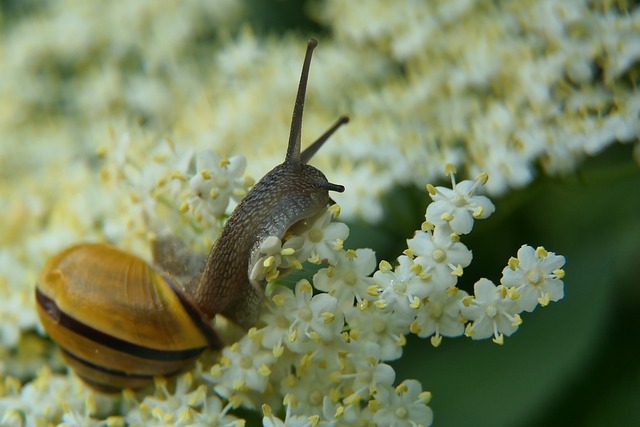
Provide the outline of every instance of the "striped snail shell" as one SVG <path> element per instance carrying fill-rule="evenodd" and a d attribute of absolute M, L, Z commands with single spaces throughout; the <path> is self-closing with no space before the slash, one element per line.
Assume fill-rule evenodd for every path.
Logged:
<path fill-rule="evenodd" d="M 136 388 L 150 384 L 154 376 L 176 374 L 196 359 L 206 347 L 219 348 L 221 344 L 209 321 L 186 296 L 181 288 L 166 275 L 160 274 L 141 259 L 104 244 L 81 244 L 69 248 L 50 258 L 44 268 L 36 289 L 37 308 L 43 325 L 53 340 L 58 343 L 66 361 L 85 382 L 103 391 L 116 391 L 123 387 Z"/>
<path fill-rule="evenodd" d="M 154 376 L 170 376 L 186 369 L 206 348 L 219 349 L 223 344 L 211 325 L 211 320 L 220 314 L 246 330 L 256 322 L 266 282 L 251 281 L 249 275 L 259 256 L 259 247 L 268 236 L 284 237 L 285 233 L 298 222 L 319 215 L 330 203 L 329 191 L 344 192 L 344 187 L 329 182 L 321 171 L 306 164 L 328 138 L 349 119 L 342 117 L 304 152 L 300 151 L 302 115 L 311 56 L 317 42 L 311 38 L 308 44 L 294 108 L 289 141 L 285 161 L 266 174 L 248 193 L 228 219 L 203 268 L 197 271 L 177 271 L 169 267 L 173 262 L 162 258 L 173 252 L 169 244 L 160 241 L 154 248 L 155 268 L 137 257 L 105 244 L 80 244 L 64 250 L 50 258 L 45 265 L 36 284 L 37 312 L 46 331 L 59 346 L 66 361 L 79 377 L 95 389 L 106 392 L 114 392 L 124 388 L 140 388 L 151 384 Z"/>

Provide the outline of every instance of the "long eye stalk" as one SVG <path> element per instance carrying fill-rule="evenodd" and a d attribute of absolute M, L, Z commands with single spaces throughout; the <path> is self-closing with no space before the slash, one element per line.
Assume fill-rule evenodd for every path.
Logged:
<path fill-rule="evenodd" d="M 286 163 L 300 163 L 301 149 L 301 134 L 302 120 L 309 70 L 313 51 L 318 43 L 316 39 L 310 39 L 308 42 L 298 89 L 292 117 L 292 120 L 288 147 L 285 159 Z"/>

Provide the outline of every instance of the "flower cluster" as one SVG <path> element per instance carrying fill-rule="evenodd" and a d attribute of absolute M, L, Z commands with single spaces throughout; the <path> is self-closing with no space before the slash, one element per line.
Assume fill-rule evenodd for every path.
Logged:
<path fill-rule="evenodd" d="M 335 205 L 313 218 L 296 223 L 282 239 L 272 235 L 264 240 L 251 274 L 253 280 L 271 282 L 258 324 L 237 342 L 222 349 L 220 357 L 211 365 L 203 365 L 179 378 L 171 392 L 164 381 L 157 382 L 155 395 L 139 399 L 125 391 L 119 411 L 114 410 L 115 401 L 107 399 L 103 410 L 94 409 L 93 394 L 86 394 L 72 377 L 56 376 L 46 371 L 22 389 L 7 381 L 0 402 L 6 413 L 3 423 L 42 419 L 62 421 L 66 425 L 168 424 L 186 425 L 215 423 L 238 427 L 245 422 L 231 414 L 238 406 L 264 411 L 263 425 L 290 423 L 338 426 L 377 422 L 381 425 L 431 425 L 433 414 L 428 405 L 431 396 L 415 379 L 395 384 L 395 372 L 386 362 L 401 358 L 407 333 L 429 338 L 434 346 L 440 345 L 443 337 L 466 335 L 476 339 L 490 338 L 500 344 L 522 324 L 521 313 L 563 298 L 563 257 L 524 245 L 504 270 L 500 287 L 483 278 L 475 284 L 473 296 L 455 286 L 472 259 L 471 251 L 459 240 L 461 236 L 472 231 L 474 220 L 487 218 L 495 209 L 489 198 L 478 194 L 489 177 L 481 173 L 476 180 L 455 181 L 455 167 L 447 166 L 452 188 L 426 186 L 433 201 L 426 210 L 423 226 L 407 242 L 408 246 L 395 265 L 381 260 L 376 271 L 375 253 L 369 249 L 344 249 L 349 230 L 345 224 L 331 221 L 340 211 Z M 131 159 L 108 161 L 102 179 L 115 175 L 128 193 L 138 186 L 138 197 L 129 197 L 142 206 L 143 215 L 159 214 L 165 206 L 174 214 L 165 218 L 179 224 L 185 217 L 192 225 L 203 221 L 202 212 L 226 212 L 217 205 L 221 196 L 228 204 L 234 190 L 218 191 L 219 198 L 201 193 L 196 207 L 194 189 L 231 183 L 241 190 L 247 181 L 238 178 L 242 171 L 208 152 L 182 155 L 154 155 L 155 162 L 142 174 Z M 31 389 L 61 396 L 60 387 L 77 387 L 78 402 L 64 406 L 56 412 L 40 410 L 25 403 Z M 307 262 L 329 264 L 315 273 L 313 283 L 306 279 L 299 280 L 293 289 L 277 283 L 282 274 Z M 134 184 L 143 176 L 152 176 L 150 188 Z M 273 414 L 284 404 L 286 411 L 283 421 Z M 217 184 L 204 184 L 217 176 Z M 194 208 L 180 209 L 186 203 Z"/>
<path fill-rule="evenodd" d="M 112 192 L 111 197 L 121 203 L 123 211 L 130 213 L 130 217 L 112 226 L 109 240 L 122 241 L 141 255 L 149 251 L 149 241 L 160 235 L 174 234 L 201 250 L 206 250 L 217 237 L 223 222 L 236 202 L 240 200 L 254 183 L 253 179 L 245 174 L 246 160 L 241 156 L 221 157 L 210 150 L 197 151 L 186 149 L 187 145 L 166 139 L 157 142 L 141 138 L 135 140 L 129 132 L 112 137 L 111 148 L 103 146 L 98 149 L 98 154 L 104 161 L 101 176 L 102 184 Z"/>
<path fill-rule="evenodd" d="M 489 8 L 483 1 L 463 0 L 428 2 L 374 0 L 364 7 L 360 4 L 329 0 L 318 9 L 320 19 L 331 27 L 342 44 L 368 53 L 367 65 L 383 58 L 401 66 L 403 72 L 383 86 L 370 85 L 371 91 L 357 91 L 356 110 L 365 112 L 367 119 L 360 128 L 355 121 L 348 131 L 350 139 L 369 141 L 367 153 L 347 151 L 351 163 L 374 185 L 382 172 L 396 182 L 415 182 L 421 185 L 436 178 L 434 173 L 447 163 L 466 165 L 468 177 L 486 171 L 492 178 L 486 189 L 493 195 L 530 184 L 539 168 L 552 175 L 574 169 L 584 155 L 592 155 L 617 142 L 636 143 L 640 134 L 637 124 L 640 107 L 637 73 L 640 15 L 637 3 L 627 1 L 541 0 L 492 4 Z M 348 200 L 336 199 L 350 212 Z M 394 147 L 388 147 L 388 140 L 394 141 Z"/>
<path fill-rule="evenodd" d="M 433 201 L 427 209 L 425 223 L 408 242 L 408 248 L 394 266 L 383 260 L 377 270 L 374 252 L 368 249 L 346 250 L 340 245 L 332 247 L 333 257 L 323 258 L 331 264 L 315 273 L 312 283 L 305 279 L 298 281 L 293 289 L 276 284 L 263 305 L 260 324 L 234 345 L 223 349 L 221 361 L 213 365 L 204 380 L 213 384 L 215 392 L 227 399 L 257 411 L 261 406 L 265 417 L 262 425 L 352 425 L 355 421 L 385 425 L 429 425 L 433 416 L 428 405 L 431 396 L 415 380 L 407 380 L 394 387 L 395 372 L 386 362 L 401 357 L 408 332 L 430 338 L 433 346 L 440 345 L 443 337 L 456 337 L 464 334 L 474 339 L 492 338 L 498 344 L 517 330 L 522 321 L 521 313 L 563 298 L 563 258 L 538 247 L 523 246 L 505 269 L 499 287 L 484 277 L 475 283 L 473 296 L 455 286 L 472 259 L 471 251 L 460 241 L 460 236 L 472 231 L 474 220 L 487 218 L 495 209 L 488 197 L 477 194 L 488 180 L 487 174 L 482 174 L 475 180 L 456 182 L 453 167 L 448 166 L 453 188 L 427 186 Z M 282 402 L 286 407 L 284 422 L 274 415 L 272 408 L 279 408 Z M 334 242 L 336 237 L 325 232 L 325 239 Z M 305 252 L 302 248 L 312 242 L 301 243 L 296 251 Z M 277 241 L 275 253 L 285 252 Z"/>

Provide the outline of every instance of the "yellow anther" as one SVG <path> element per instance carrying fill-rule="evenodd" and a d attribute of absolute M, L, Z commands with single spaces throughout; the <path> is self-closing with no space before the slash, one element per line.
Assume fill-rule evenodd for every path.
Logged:
<path fill-rule="evenodd" d="M 544 307 L 548 305 L 550 301 L 550 296 L 548 293 L 544 293 L 541 297 L 538 298 L 538 301 L 541 306 Z"/>
<path fill-rule="evenodd" d="M 430 403 L 430 402 L 432 398 L 432 393 L 428 391 L 423 391 L 418 395 L 418 399 L 424 404 L 426 405 L 426 404 Z"/>
<path fill-rule="evenodd" d="M 425 281 L 430 279 L 432 276 L 432 274 L 427 272 L 422 272 L 419 276 L 420 279 L 425 280 Z"/>
<path fill-rule="evenodd" d="M 388 307 L 388 303 L 384 300 L 378 300 L 374 302 L 374 305 L 379 309 L 384 309 Z"/>
<path fill-rule="evenodd" d="M 260 365 L 257 371 L 260 376 L 267 377 L 271 374 L 271 369 L 265 364 L 261 364 L 263 365 Z"/>
<path fill-rule="evenodd" d="M 348 406 L 354 405 L 359 403 L 361 399 L 361 397 L 360 395 L 356 393 L 352 393 L 352 394 L 348 396 L 344 399 L 344 403 Z"/>
<path fill-rule="evenodd" d="M 416 309 L 420 308 L 421 304 L 421 299 L 416 296 L 414 296 L 410 306 L 411 309 Z"/>
<path fill-rule="evenodd" d="M 392 267 L 390 263 L 385 260 L 382 260 L 379 264 L 379 269 L 382 273 L 386 273 L 392 270 Z"/>
<path fill-rule="evenodd" d="M 434 224 L 428 221 L 424 221 L 421 225 L 421 230 L 425 232 L 429 231 L 433 231 L 435 228 Z"/>
<path fill-rule="evenodd" d="M 463 275 L 463 269 L 461 265 L 459 263 L 451 273 L 453 276 L 460 277 Z"/>
<path fill-rule="evenodd" d="M 263 262 L 263 266 L 266 268 L 268 268 L 274 265 L 275 261 L 275 257 L 272 255 L 270 256 L 265 258 Z"/>
<path fill-rule="evenodd" d="M 179 180 L 185 182 L 187 181 L 186 177 L 180 171 L 174 170 L 170 175 L 170 179 L 173 180 Z"/>
<path fill-rule="evenodd" d="M 294 254 L 296 249 L 288 247 L 290 248 L 283 248 L 280 252 L 281 255 L 285 256 L 289 256 Z"/>
<path fill-rule="evenodd" d="M 282 307 L 283 306 L 286 299 L 287 298 L 283 295 L 285 294 L 277 294 L 272 297 L 272 300 L 278 307 Z"/>
<path fill-rule="evenodd" d="M 503 299 L 507 297 L 508 292 L 507 288 L 501 285 L 496 288 L 496 291 Z"/>
<path fill-rule="evenodd" d="M 440 215 L 440 219 L 447 222 L 452 221 L 454 218 L 454 216 L 450 213 L 445 212 Z"/>
<path fill-rule="evenodd" d="M 268 418 L 272 416 L 272 411 L 271 407 L 267 404 L 263 404 L 261 408 L 262 408 L 263 415 Z"/>
<path fill-rule="evenodd" d="M 405 383 L 400 383 L 395 389 L 395 391 L 399 394 L 403 394 L 407 392 L 408 390 L 408 388 Z"/>
<path fill-rule="evenodd" d="M 335 316 L 333 313 L 329 312 L 322 312 L 320 316 L 321 317 L 324 319 L 324 323 L 327 324 L 332 322 L 335 320 Z"/>
<path fill-rule="evenodd" d="M 312 256 L 307 259 L 307 261 L 313 264 L 320 264 L 321 260 L 319 254 L 315 253 Z"/>
<path fill-rule="evenodd" d="M 544 247 L 540 246 L 536 248 L 535 255 L 538 258 L 544 258 L 548 256 L 548 252 L 547 251 Z"/>
<path fill-rule="evenodd" d="M 275 358 L 277 359 L 283 355 L 284 351 L 284 346 L 282 345 L 274 345 L 272 349 L 272 353 Z"/>
<path fill-rule="evenodd" d="M 420 327 L 417 321 L 414 320 L 411 324 L 410 327 L 410 332 L 417 335 L 418 334 L 420 333 L 422 329 Z"/>
<path fill-rule="evenodd" d="M 303 279 L 298 282 L 296 289 L 302 292 L 303 292 L 311 294 L 313 290 L 313 289 L 309 281 L 305 279 Z"/>
<path fill-rule="evenodd" d="M 339 205 L 337 204 L 332 204 L 328 209 L 329 212 L 331 212 L 332 216 L 334 219 L 338 217 L 340 215 L 341 209 Z"/>
<path fill-rule="evenodd" d="M 489 176 L 486 172 L 482 172 L 476 177 L 476 181 L 479 181 L 481 185 L 485 185 L 487 182 L 489 178 Z"/>
<path fill-rule="evenodd" d="M 330 265 L 331 266 L 328 266 L 326 270 L 326 274 L 328 278 L 332 278 L 334 273 L 335 267 Z"/>
<path fill-rule="evenodd" d="M 455 166 L 451 163 L 447 163 L 445 166 L 445 174 L 448 176 L 450 176 L 457 173 L 457 170 Z"/>
<path fill-rule="evenodd" d="M 523 321 L 522 320 L 521 316 L 518 314 L 514 314 L 514 319 L 512 323 L 512 326 L 517 326 L 521 325 Z"/>

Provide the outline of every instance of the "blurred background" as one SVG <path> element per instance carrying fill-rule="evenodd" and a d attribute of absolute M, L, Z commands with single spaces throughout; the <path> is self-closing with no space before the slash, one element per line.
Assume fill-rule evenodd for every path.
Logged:
<path fill-rule="evenodd" d="M 574 167 L 549 177 L 540 165 L 531 166 L 535 181 L 492 197 L 497 209 L 489 220 L 476 222 L 474 232 L 462 239 L 475 255 L 458 286 L 469 291 L 480 276 L 499 282 L 502 269 L 522 244 L 539 245 L 566 257 L 565 300 L 524 316 L 519 332 L 499 346 L 487 341 L 445 338 L 440 348 L 433 348 L 427 341 L 410 337 L 404 357 L 394 365 L 399 379 L 416 378 L 431 392 L 436 426 L 559 426 L 640 425 L 640 367 L 637 349 L 637 319 L 640 309 L 640 170 L 633 145 L 614 143 L 587 156 L 566 153 Z M 39 181 L 37 170 L 50 161 L 63 167 L 70 161 L 83 164 L 89 172 L 97 170 L 96 147 L 103 143 L 109 126 L 141 126 L 150 136 L 174 132 L 180 127 L 181 106 L 190 105 L 214 63 L 210 52 L 250 31 L 259 44 L 314 37 L 330 46 L 335 36 L 330 22 L 318 18 L 327 2 L 286 0 L 221 2 L 215 7 L 189 5 L 184 16 L 180 6 L 171 2 L 132 2 L 127 15 L 104 21 L 121 25 L 106 28 L 95 22 L 83 22 L 84 9 L 98 4 L 69 1 L 2 0 L 0 4 L 1 70 L 0 91 L 0 198 L 10 208 L 0 232 L 0 245 L 21 260 L 31 255 L 28 249 L 18 249 L 20 240 L 39 238 L 38 232 L 55 201 L 54 195 L 31 197 L 23 194 L 56 184 Z M 355 213 L 348 222 L 352 231 L 346 247 L 373 247 L 379 259 L 393 260 L 403 251 L 405 242 L 422 223 L 428 197 L 423 185 L 398 182 L 378 194 L 381 216 L 375 222 Z M 638 2 L 582 2 L 599 13 L 629 14 L 638 25 Z M 34 272 L 10 273 L 7 258 L 2 265 L 7 296 L 18 288 L 10 280 L 33 283 Z M 1 353 L 7 361 L 1 375 L 15 375 L 10 360 L 25 352 L 24 346 L 6 346 Z M 639 63 L 631 62 L 623 75 L 629 91 L 637 92 Z M 101 74 L 102 87 L 89 76 L 110 60 L 121 75 Z M 32 30 L 40 25 L 56 32 L 42 32 L 60 38 L 46 43 Z M 334 105 L 326 115 L 348 112 L 357 122 L 359 113 L 351 113 L 348 105 Z M 492 7 L 511 8 L 515 2 L 495 1 Z M 395 63 L 394 75 L 403 75 L 402 63 Z M 168 8 L 166 14 L 143 11 L 161 7 Z M 112 92 L 113 88 L 127 88 L 127 95 Z M 163 38 L 164 31 L 186 35 Z M 95 228 L 102 227 L 102 218 L 93 218 Z M 23 217 L 23 211 L 36 212 L 35 218 Z M 153 85 L 170 85 L 155 92 Z M 289 120 L 285 115 L 281 121 L 286 129 Z M 10 67 L 26 67 L 23 74 Z M 364 16 L 368 14 L 366 1 L 362 6 Z M 187 21 L 193 28 L 179 28 Z M 308 106 L 307 117 L 314 113 Z"/>

